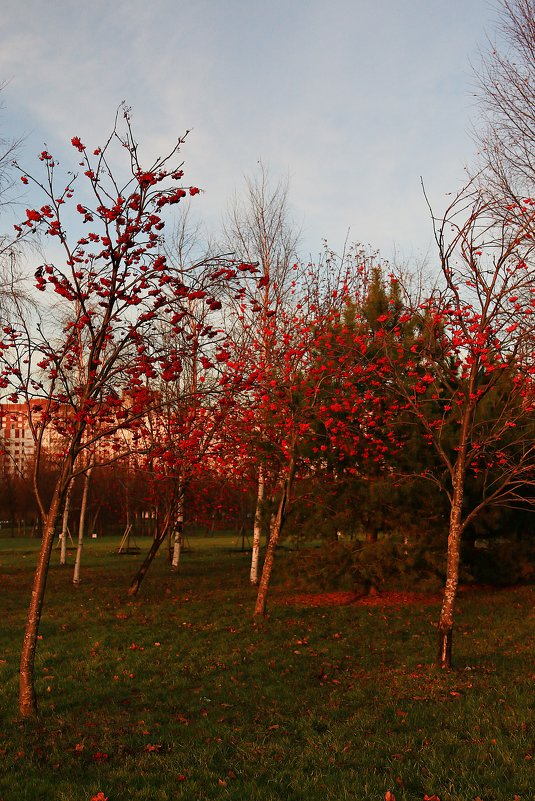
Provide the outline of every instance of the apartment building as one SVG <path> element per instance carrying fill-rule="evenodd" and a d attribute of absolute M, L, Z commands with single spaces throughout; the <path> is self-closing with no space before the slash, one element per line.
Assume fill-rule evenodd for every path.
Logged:
<path fill-rule="evenodd" d="M 35 456 L 35 443 L 29 422 L 29 412 L 34 423 L 39 423 L 42 403 L 39 399 L 29 400 L 29 406 L 25 403 L 0 403 L 0 468 L 4 475 L 16 475 L 27 476 L 33 464 Z M 97 460 L 103 462 L 113 459 L 119 453 L 128 451 L 132 443 L 132 432 L 127 428 L 114 429 L 114 420 L 108 417 L 103 425 L 110 426 L 110 435 L 103 438 L 96 443 L 94 450 Z M 49 455 L 57 454 L 63 449 L 64 437 L 53 425 L 48 425 L 45 431 L 43 442 L 44 451 Z M 68 415 L 67 406 L 63 412 Z"/>

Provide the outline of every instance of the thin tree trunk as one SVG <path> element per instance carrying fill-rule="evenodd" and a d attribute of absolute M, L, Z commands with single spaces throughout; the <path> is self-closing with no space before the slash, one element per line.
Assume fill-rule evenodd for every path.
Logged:
<path fill-rule="evenodd" d="M 21 655 L 19 682 L 19 708 L 22 718 L 29 718 L 37 714 L 37 702 L 34 684 L 34 668 L 36 644 L 43 605 L 48 570 L 54 539 L 56 522 L 59 516 L 62 498 L 61 483 L 61 478 L 56 485 L 49 510 L 46 517 L 40 550 L 32 588 L 32 592 L 26 625 Z"/>
<path fill-rule="evenodd" d="M 128 591 L 128 596 L 134 596 L 136 595 L 145 576 L 149 568 L 161 545 L 165 540 L 169 525 L 167 520 L 160 530 L 156 529 L 155 535 L 150 548 L 143 562 L 134 577 Z"/>
<path fill-rule="evenodd" d="M 60 537 L 61 542 L 60 545 L 60 564 L 65 566 L 67 555 L 67 546 L 68 526 L 68 522 L 70 510 L 72 493 L 73 489 L 74 481 L 71 481 L 67 489 L 63 513 L 62 524 L 62 529 Z"/>
<path fill-rule="evenodd" d="M 250 583 L 255 586 L 258 586 L 258 574 L 260 548 L 262 529 L 265 488 L 265 479 L 262 465 L 260 466 L 258 476 L 257 502 L 256 505 L 253 532 L 253 538 L 251 562 L 250 577 Z"/>
<path fill-rule="evenodd" d="M 454 616 L 454 610 L 459 580 L 459 571 L 461 550 L 462 522 L 462 511 L 464 492 L 464 471 L 461 459 L 456 469 L 453 491 L 448 539 L 446 579 L 439 623 L 439 642 L 437 660 L 439 667 L 449 670 L 452 666 L 452 647 Z"/>
<path fill-rule="evenodd" d="M 462 517 L 465 484 L 467 452 L 469 433 L 473 412 L 473 406 L 471 403 L 464 412 L 457 451 L 457 459 L 454 467 L 447 556 L 446 579 L 439 623 L 439 638 L 437 662 L 442 669 L 450 669 L 452 665 L 452 647 L 454 616 L 454 609 L 458 586 L 461 549 L 461 539 L 463 530 Z M 477 370 L 477 365 L 472 365 L 469 387 L 470 397 L 474 395 L 475 378 Z"/>
<path fill-rule="evenodd" d="M 282 487 L 282 492 L 276 515 L 270 528 L 269 540 L 267 546 L 256 602 L 254 613 L 254 617 L 257 618 L 266 614 L 266 607 L 267 597 L 271 575 L 275 557 L 275 552 L 286 517 L 286 511 L 290 496 L 291 488 L 295 466 L 295 458 L 293 453 L 288 466 L 287 474 Z"/>
<path fill-rule="evenodd" d="M 95 532 L 97 520 L 100 512 L 101 506 L 101 504 L 99 504 L 96 509 L 96 510 L 93 515 L 90 526 L 90 530 L 92 533 Z"/>
<path fill-rule="evenodd" d="M 93 465 L 91 464 L 84 475 L 84 483 L 81 504 L 79 521 L 77 549 L 73 577 L 73 583 L 77 585 L 80 581 L 80 574 L 81 560 L 85 528 L 85 520 L 91 473 L 93 469 Z"/>
<path fill-rule="evenodd" d="M 180 559 L 183 541 L 184 506 L 183 498 L 181 498 L 178 505 L 176 521 L 174 530 L 173 551 L 171 566 L 173 570 L 178 570 Z"/>

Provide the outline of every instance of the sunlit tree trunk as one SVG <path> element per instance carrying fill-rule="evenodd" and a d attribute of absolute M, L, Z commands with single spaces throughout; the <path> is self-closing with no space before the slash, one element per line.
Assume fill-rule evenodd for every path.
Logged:
<path fill-rule="evenodd" d="M 73 577 L 73 583 L 78 584 L 80 580 L 81 559 L 85 529 L 85 521 L 89 489 L 91 474 L 93 469 L 93 465 L 90 465 L 84 475 L 84 481 L 79 520 L 77 551 L 76 556 Z"/>
<path fill-rule="evenodd" d="M 282 486 L 282 491 L 277 511 L 270 530 L 269 540 L 267 545 L 254 613 L 255 618 L 265 616 L 267 597 L 276 549 L 285 520 L 287 507 L 290 497 L 291 489 L 295 467 L 295 456 L 292 454 L 287 470 L 286 477 Z"/>
<path fill-rule="evenodd" d="M 253 533 L 253 538 L 251 562 L 250 577 L 250 583 L 255 586 L 258 585 L 258 573 L 260 548 L 262 529 L 265 488 L 265 480 L 263 468 L 261 465 L 258 475 L 257 504 L 256 504 Z"/>
<path fill-rule="evenodd" d="M 72 493 L 74 481 L 71 481 L 67 490 L 65 500 L 62 522 L 62 529 L 60 537 L 60 565 L 66 565 L 67 549 L 68 523 L 70 510 Z"/>
<path fill-rule="evenodd" d="M 450 669 L 452 665 L 452 645 L 454 621 L 454 610 L 459 580 L 459 572 L 461 552 L 461 541 L 463 529 L 462 517 L 465 485 L 467 452 L 469 433 L 473 412 L 473 405 L 471 402 L 466 408 L 462 422 L 453 476 L 447 556 L 446 578 L 439 624 L 439 642 L 437 660 L 439 667 L 446 669 Z M 469 383 L 469 397 L 473 398 L 478 365 L 472 365 Z"/>
<path fill-rule="evenodd" d="M 461 551 L 462 523 L 462 511 L 464 492 L 464 459 L 457 463 L 453 489 L 448 540 L 446 578 L 439 624 L 439 634 L 438 665 L 445 670 L 452 667 L 452 645 L 454 618 L 454 610 L 459 580 L 459 571 Z"/>
<path fill-rule="evenodd" d="M 22 718 L 28 718 L 37 714 L 37 702 L 34 684 L 34 669 L 35 655 L 39 626 L 43 605 L 48 569 L 55 536 L 55 528 L 60 512 L 62 497 L 61 485 L 59 480 L 54 491 L 49 510 L 44 522 L 42 541 L 32 588 L 31 598 L 25 630 L 21 655 L 19 682 L 19 708 Z"/>

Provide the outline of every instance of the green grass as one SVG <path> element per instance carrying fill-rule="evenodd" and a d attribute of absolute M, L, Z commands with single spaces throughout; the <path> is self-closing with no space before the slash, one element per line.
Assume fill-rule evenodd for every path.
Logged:
<path fill-rule="evenodd" d="M 0 702 L 0 800 L 5 801 L 88 801 L 100 790 L 112 801 L 185 799 L 234 799 L 238 801 L 362 801 L 383 799 L 389 789 L 399 801 L 417 800 L 435 793 L 444 801 L 513 801 L 515 794 L 525 801 L 533 797 L 533 766 L 533 587 L 465 594 L 460 598 L 455 647 L 456 670 L 445 674 L 433 668 L 437 604 L 412 607 L 353 606 L 304 608 L 281 604 L 286 588 L 274 587 L 266 624 L 255 628 L 250 621 L 255 592 L 247 585 L 249 555 L 240 553 L 234 537 L 219 537 L 214 541 L 199 537 L 184 556 L 180 574 L 170 574 L 165 557 L 157 558 L 136 600 L 126 599 L 126 590 L 139 557 L 114 555 L 118 541 L 108 538 L 86 543 L 81 586 L 73 589 L 71 567 L 60 568 L 54 553 L 37 657 L 40 721 L 21 724 L 17 712 L 18 658 L 37 542 L 0 539 L 0 679 L 3 689 Z"/>

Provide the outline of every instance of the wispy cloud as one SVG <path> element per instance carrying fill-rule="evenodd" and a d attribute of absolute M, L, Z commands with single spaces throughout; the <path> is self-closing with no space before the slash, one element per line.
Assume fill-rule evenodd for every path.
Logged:
<path fill-rule="evenodd" d="M 92 144 L 102 142 L 121 99 L 133 106 L 135 129 L 146 153 L 163 153 L 186 128 L 194 128 L 184 152 L 189 177 L 207 190 L 199 205 L 214 226 L 236 188 L 261 158 L 275 174 L 290 175 L 292 198 L 298 220 L 303 223 L 305 249 L 316 251 L 325 235 L 337 247 L 350 226 L 354 236 L 390 252 L 394 244 L 404 250 L 426 250 L 431 234 L 418 179 L 422 174 L 439 206 L 446 191 L 457 188 L 473 149 L 469 134 L 471 106 L 470 59 L 474 59 L 494 13 L 486 0 L 425 0 L 368 2 L 363 0 L 306 1 L 214 0 L 156 0 L 150 5 L 140 0 L 69 2 L 7 2 L 4 7 L 0 79 L 11 79 L 3 98 L 8 111 L 0 121 L 8 134 L 29 133 L 26 157 L 44 141 L 67 159 L 65 144 L 76 133 Z"/>

